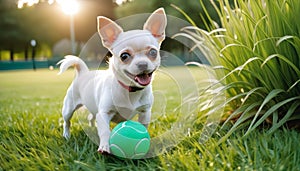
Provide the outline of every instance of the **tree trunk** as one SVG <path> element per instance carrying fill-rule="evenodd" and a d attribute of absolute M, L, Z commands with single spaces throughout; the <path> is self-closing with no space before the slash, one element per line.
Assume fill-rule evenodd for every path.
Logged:
<path fill-rule="evenodd" d="M 14 61 L 14 50 L 13 47 L 10 51 L 10 61 Z"/>
<path fill-rule="evenodd" d="M 24 57 L 25 57 L 25 61 L 29 60 L 28 59 L 28 46 L 25 46 Z"/>

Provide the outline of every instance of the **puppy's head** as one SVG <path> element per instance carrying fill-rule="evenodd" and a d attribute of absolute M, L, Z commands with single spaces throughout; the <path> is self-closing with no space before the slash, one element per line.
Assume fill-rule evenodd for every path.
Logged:
<path fill-rule="evenodd" d="M 143 30 L 133 30 L 124 32 L 122 28 L 110 19 L 101 16 L 97 18 L 98 20 L 98 31 L 101 38 L 103 45 L 114 55 L 110 61 L 110 66 L 113 70 L 116 75 L 117 79 L 123 83 L 129 86 L 144 87 L 150 84 L 152 79 L 152 73 L 159 67 L 160 63 L 160 56 L 159 52 L 161 43 L 165 38 L 165 30 L 167 22 L 166 16 L 163 8 L 159 8 L 159 9 L 152 13 L 144 25 Z"/>

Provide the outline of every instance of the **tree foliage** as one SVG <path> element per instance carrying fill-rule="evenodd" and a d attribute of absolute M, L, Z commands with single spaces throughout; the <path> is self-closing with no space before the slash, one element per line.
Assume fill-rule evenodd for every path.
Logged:
<path fill-rule="evenodd" d="M 1 31 L 0 38 L 0 43 L 1 49 L 12 49 L 14 46 L 18 46 L 18 48 L 23 44 L 26 39 L 28 35 L 23 29 L 22 31 L 22 25 L 20 24 L 19 19 L 17 16 L 19 16 L 18 11 L 14 10 L 14 5 L 16 4 L 12 1 L 6 0 L 0 0 L 1 5 L 0 8 L 0 33 Z M 14 44 L 14 42 L 19 42 L 18 44 Z"/>

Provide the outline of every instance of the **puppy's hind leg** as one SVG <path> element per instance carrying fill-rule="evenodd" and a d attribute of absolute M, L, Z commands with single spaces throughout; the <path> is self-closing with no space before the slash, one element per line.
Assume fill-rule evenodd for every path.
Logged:
<path fill-rule="evenodd" d="M 62 115 L 64 120 L 63 129 L 63 136 L 67 139 L 71 138 L 70 137 L 70 121 L 72 117 L 74 112 L 79 108 L 82 106 L 82 105 L 79 100 L 79 97 L 75 95 L 71 85 L 71 87 L 68 90 L 66 95 L 64 99 L 64 102 L 62 110 Z"/>

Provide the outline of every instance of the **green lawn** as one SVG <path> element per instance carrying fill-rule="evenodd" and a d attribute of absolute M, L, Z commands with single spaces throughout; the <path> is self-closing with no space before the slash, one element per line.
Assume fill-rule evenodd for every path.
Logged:
<path fill-rule="evenodd" d="M 225 141 L 218 145 L 218 140 L 225 134 L 227 130 L 217 130 L 211 138 L 205 144 L 199 144 L 198 141 L 203 123 L 197 121 L 188 137 L 184 137 L 180 143 L 163 154 L 153 158 L 138 160 L 121 159 L 111 156 L 102 155 L 97 153 L 97 145 L 86 135 L 78 121 L 78 117 L 74 117 L 72 127 L 72 138 L 68 141 L 62 137 L 61 107 L 64 95 L 68 86 L 71 82 L 74 74 L 72 69 L 57 77 L 57 71 L 38 70 L 36 71 L 24 71 L 0 72 L 0 170 L 116 170 L 300 170 L 300 132 L 285 130 L 279 130 L 271 135 L 266 134 L 263 129 L 254 131 L 248 137 L 243 137 L 244 131 L 236 132 Z M 161 91 L 156 92 L 160 98 L 155 100 L 167 99 L 166 116 L 153 115 L 158 118 L 155 124 L 149 126 L 151 136 L 163 131 L 170 126 L 170 122 L 176 120 L 176 113 L 174 109 L 181 103 L 175 81 L 162 75 L 158 74 L 153 87 Z M 206 76 L 200 71 L 193 69 L 193 73 L 199 79 Z M 181 68 L 174 68 L 170 69 L 177 72 L 179 76 L 186 78 Z M 159 103 L 154 107 L 160 107 Z M 173 111 L 174 115 L 168 115 Z"/>

